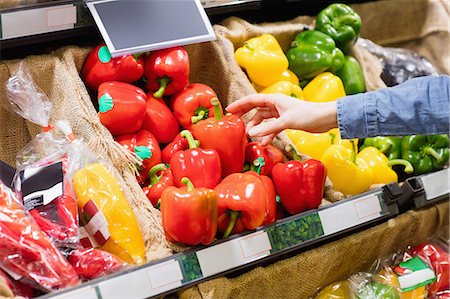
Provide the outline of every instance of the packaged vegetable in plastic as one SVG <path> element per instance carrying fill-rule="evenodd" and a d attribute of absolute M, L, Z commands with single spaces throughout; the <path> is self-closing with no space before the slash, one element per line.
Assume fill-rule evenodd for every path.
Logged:
<path fill-rule="evenodd" d="M 58 135 L 49 123 L 51 104 L 46 95 L 35 85 L 25 64 L 21 63 L 17 72 L 7 82 L 8 101 L 13 110 L 25 118 L 43 127 L 44 131 L 33 138 L 18 155 L 16 161 L 17 172 L 15 178 L 15 184 L 16 190 L 25 208 L 33 217 L 42 230 L 59 246 L 68 246 L 73 247 L 78 241 L 78 226 L 77 207 L 72 188 L 70 175 L 73 170 L 69 167 L 74 164 L 71 159 L 78 159 L 77 155 L 69 156 L 67 151 L 70 143 L 63 135 Z"/>
<path fill-rule="evenodd" d="M 433 75 L 434 76 L 440 75 L 438 71 L 427 59 L 412 51 L 405 49 L 398 48 L 382 47 L 369 40 L 360 38 L 358 42 L 361 45 L 374 55 L 378 57 L 383 66 L 383 71 L 381 77 L 387 86 L 394 86 L 416 77 Z"/>
<path fill-rule="evenodd" d="M 97 163 L 90 163 L 74 173 L 73 180 L 73 184 L 79 208 L 82 210 L 81 216 L 82 221 L 86 223 L 85 227 L 94 238 L 102 249 L 112 253 L 128 263 L 132 263 L 141 264 L 145 262 L 145 256 L 144 241 L 135 217 L 131 208 L 118 182 L 104 164 Z"/>
<path fill-rule="evenodd" d="M 19 202 L 15 194 L 0 181 L 0 267 L 16 278 L 23 278 L 25 282 L 35 285 L 44 290 L 56 290 L 62 288 L 73 286 L 79 283 L 79 278 L 72 267 L 60 253 L 47 236 L 36 224 Z"/>
<path fill-rule="evenodd" d="M 353 299 L 355 298 L 354 294 L 347 281 L 343 281 L 335 283 L 334 283 L 324 288 L 319 292 L 315 298 L 316 299 Z"/>
<path fill-rule="evenodd" d="M 84 249 L 80 248 L 75 250 L 70 253 L 68 257 L 68 261 L 73 267 L 81 279 L 89 280 L 104 276 L 118 271 L 125 267 L 126 263 L 125 263 L 111 253 L 96 248 Z"/>
<path fill-rule="evenodd" d="M 11 278 L 4 272 L 0 269 L 0 298 L 4 298 L 2 296 L 6 297 L 10 297 L 19 296 L 27 298 L 33 298 L 34 296 L 34 292 L 33 288 L 18 281 L 16 281 Z"/>

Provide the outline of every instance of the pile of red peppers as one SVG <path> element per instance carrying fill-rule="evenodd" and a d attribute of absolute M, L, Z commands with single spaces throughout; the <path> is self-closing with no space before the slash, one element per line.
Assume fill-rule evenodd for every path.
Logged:
<path fill-rule="evenodd" d="M 119 143 L 142 160 L 141 170 L 137 178 L 152 205 L 161 209 L 164 232 L 169 241 L 190 245 L 209 244 L 217 237 L 225 237 L 269 224 L 286 214 L 294 214 L 318 207 L 321 203 L 326 175 L 326 169 L 322 163 L 313 159 L 303 162 L 295 160 L 283 162 L 286 158 L 279 149 L 271 145 L 266 146 L 247 140 L 245 123 L 239 116 L 225 113 L 217 95 L 212 88 L 206 85 L 189 81 L 190 66 L 188 53 L 182 46 L 156 51 L 136 57 L 129 55 L 112 59 L 104 45 L 100 45 L 91 53 L 82 70 L 82 75 L 91 92 L 98 92 L 99 116 L 101 121 Z M 144 77 L 146 91 L 132 84 Z M 294 150 L 293 155 L 298 158 Z"/>

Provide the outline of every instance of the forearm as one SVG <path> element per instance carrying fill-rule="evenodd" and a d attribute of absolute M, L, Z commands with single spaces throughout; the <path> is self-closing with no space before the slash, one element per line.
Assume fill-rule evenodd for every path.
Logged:
<path fill-rule="evenodd" d="M 431 134 L 449 133 L 450 76 L 440 76 L 438 77 L 425 77 L 413 79 L 395 87 L 346 97 L 338 100 L 337 105 L 337 118 L 340 131 L 343 138 L 357 138 L 392 135 Z"/>

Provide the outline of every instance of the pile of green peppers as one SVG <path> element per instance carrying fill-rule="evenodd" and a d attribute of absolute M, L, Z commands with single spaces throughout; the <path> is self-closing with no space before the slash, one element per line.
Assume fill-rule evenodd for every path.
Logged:
<path fill-rule="evenodd" d="M 389 160 L 398 159 L 404 159 L 410 162 L 414 168 L 414 175 L 418 175 L 432 172 L 443 168 L 449 162 L 449 136 L 446 134 L 439 134 L 435 135 L 414 135 L 402 137 L 382 137 L 366 138 L 360 147 L 361 151 L 364 147 L 373 146 L 384 153 Z"/>
<path fill-rule="evenodd" d="M 337 75 L 342 81 L 346 94 L 348 95 L 365 92 L 365 84 L 362 69 L 357 60 L 349 55 L 359 35 L 362 24 L 360 16 L 350 7 L 344 4 L 333 3 L 323 10 L 317 15 L 315 29 L 302 32 L 297 36 L 291 45 L 291 49 L 286 53 L 289 63 L 289 69 L 295 73 L 303 82 L 306 82 L 322 72 L 329 71 Z"/>

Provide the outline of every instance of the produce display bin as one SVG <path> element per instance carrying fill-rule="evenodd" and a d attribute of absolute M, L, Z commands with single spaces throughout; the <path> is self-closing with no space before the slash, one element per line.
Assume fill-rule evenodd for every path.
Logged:
<path fill-rule="evenodd" d="M 409 178 L 404 183 L 387 186 L 373 186 L 372 191 L 345 199 L 342 193 L 335 191 L 328 180 L 322 208 L 280 220 L 273 224 L 205 246 L 190 248 L 166 241 L 162 227 L 160 212 L 151 205 L 135 178 L 130 162 L 130 155 L 115 142 L 111 134 L 100 122 L 90 94 L 80 77 L 81 68 L 94 43 L 86 47 L 82 45 L 64 47 L 48 54 L 27 56 L 23 60 L 27 63 L 34 81 L 49 98 L 52 104 L 51 121 L 67 119 L 74 130 L 107 165 L 121 185 L 137 219 L 145 242 L 147 264 L 82 284 L 76 288 L 43 296 L 47 298 L 143 298 L 161 296 L 188 298 L 307 298 L 319 288 L 368 268 L 374 260 L 413 245 L 425 242 L 440 230 L 448 235 L 449 204 L 448 168 L 431 174 Z M 444 74 L 450 74 L 450 6 L 446 0 L 385 0 L 351 5 L 364 21 L 361 36 L 383 46 L 410 49 L 424 56 Z M 294 19 L 277 22 L 252 24 L 238 17 L 228 18 L 213 26 L 218 40 L 186 46 L 190 57 L 190 80 L 212 86 L 225 106 L 248 94 L 255 93 L 255 89 L 234 58 L 234 51 L 250 38 L 266 33 L 274 35 L 284 50 L 288 49 L 291 42 L 298 33 L 314 26 L 315 17 L 301 16 Z M 0 160 L 14 166 L 17 153 L 42 129 L 0 105 Z M 387 86 L 381 78 L 383 64 L 358 42 L 351 53 L 361 62 L 367 91 L 376 90 Z M 21 60 L 1 60 L 0 65 L 0 103 L 7 100 L 6 82 L 16 71 Z M 226 257 L 237 255 L 236 244 L 253 253 L 263 245 L 268 247 L 249 258 L 239 258 L 227 264 Z M 244 1 L 242 10 L 256 10 L 264 8 L 264 1 Z M 274 145 L 281 149 L 290 142 L 284 133 L 275 138 Z M 357 206 L 362 200 L 367 213 L 368 207 L 375 210 L 375 214 L 359 216 Z M 333 224 L 324 213 L 343 210 L 340 218 Z M 236 12 L 231 6 L 222 6 L 215 17 Z M 292 236 L 292 227 L 306 233 Z M 212 11 L 214 5 L 208 2 L 205 6 Z M 241 241 L 258 240 L 258 245 L 248 242 Z M 167 276 L 172 276 L 170 283 L 166 284 Z M 8 41 L 9 47 L 13 48 L 14 42 Z M 211 263 L 205 262 L 207 255 Z M 9 178 L 12 172 L 8 167 Z"/>

